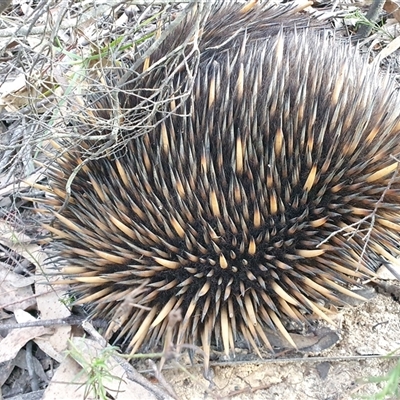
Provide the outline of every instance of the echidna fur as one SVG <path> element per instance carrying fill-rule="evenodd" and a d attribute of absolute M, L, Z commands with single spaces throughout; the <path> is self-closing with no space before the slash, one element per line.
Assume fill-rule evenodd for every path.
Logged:
<path fill-rule="evenodd" d="M 107 336 L 115 332 L 124 339 L 132 352 L 158 347 L 165 339 L 169 313 L 180 308 L 183 318 L 173 332 L 173 343 L 201 346 L 208 360 L 213 344 L 221 346 L 227 355 L 233 355 L 238 335 L 256 352 L 261 345 L 270 346 L 265 330 L 273 328 L 294 344 L 285 327 L 286 322 L 304 323 L 316 316 L 329 320 L 329 307 L 343 304 L 340 294 L 357 296 L 347 288 L 373 276 L 378 264 L 386 260 L 398 265 L 400 220 L 400 180 L 396 155 L 400 153 L 400 97 L 388 75 L 371 66 L 352 48 L 324 37 L 323 33 L 294 28 L 296 17 L 291 17 L 293 11 L 264 5 L 246 9 L 233 4 L 210 13 L 197 38 L 188 36 L 190 20 L 178 26 L 141 68 L 147 71 L 119 96 L 120 107 L 131 110 L 130 118 L 135 118 L 135 106 L 146 90 L 159 87 L 165 78 L 162 68 L 151 68 L 164 56 L 187 40 L 182 55 L 187 57 L 169 84 L 174 97 L 165 106 L 171 113 L 156 113 L 148 118 L 154 125 L 147 134 L 128 141 L 125 148 L 107 157 L 88 160 L 85 154 L 93 142 L 85 139 L 79 146 L 58 142 L 63 152 L 49 172 L 51 199 L 47 200 L 55 216 L 54 224 L 47 227 L 54 235 L 53 247 L 63 267 L 62 272 L 81 304 L 89 304 L 93 315 L 110 321 Z M 91 106 L 95 115 L 110 119 L 115 104 L 106 96 Z M 72 182 L 68 205 L 62 208 L 66 195 L 67 178 L 83 162 Z M 196 60 L 193 85 L 186 84 L 190 79 L 188 66 Z M 281 29 L 279 20 L 291 26 Z M 189 89 L 189 97 L 178 96 Z"/>

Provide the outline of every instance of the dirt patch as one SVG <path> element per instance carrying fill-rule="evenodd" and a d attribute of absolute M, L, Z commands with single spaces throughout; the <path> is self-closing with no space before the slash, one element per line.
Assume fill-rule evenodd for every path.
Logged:
<path fill-rule="evenodd" d="M 164 376 L 173 386 L 180 400 L 190 400 L 219 398 L 285 400 L 335 399 L 350 400 L 362 395 L 372 395 L 382 388 L 381 384 L 364 384 L 362 378 L 386 375 L 397 363 L 396 359 L 381 358 L 400 347 L 400 304 L 385 296 L 379 295 L 360 306 L 346 308 L 338 314 L 338 332 L 342 339 L 332 348 L 317 355 L 304 356 L 304 358 L 267 360 L 260 364 L 246 364 L 226 367 L 218 366 L 212 367 L 214 375 L 214 387 L 203 378 L 201 370 L 191 369 L 190 372 L 195 379 L 180 371 L 165 371 Z"/>

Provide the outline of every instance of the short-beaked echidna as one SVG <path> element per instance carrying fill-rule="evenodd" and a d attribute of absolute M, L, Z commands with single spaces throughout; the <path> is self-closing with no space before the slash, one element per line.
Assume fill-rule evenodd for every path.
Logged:
<path fill-rule="evenodd" d="M 94 142 L 86 139 L 77 146 L 62 141 L 58 143 L 63 152 L 49 173 L 55 222 L 48 228 L 54 235 L 53 247 L 63 266 L 63 273 L 81 304 L 89 304 L 94 315 L 110 321 L 108 334 L 118 331 L 133 352 L 141 348 L 154 348 L 164 340 L 170 311 L 181 309 L 182 321 L 174 328 L 174 343 L 200 345 L 209 358 L 211 344 L 220 345 L 226 354 L 233 354 L 238 335 L 246 340 L 250 349 L 269 344 L 265 332 L 267 328 L 277 330 L 290 339 L 285 328 L 286 321 L 304 323 L 312 314 L 326 318 L 329 305 L 342 305 L 339 293 L 350 294 L 349 285 L 358 285 L 360 279 L 371 277 L 381 261 L 397 262 L 400 225 L 400 180 L 396 155 L 400 153 L 400 98 L 393 82 L 357 54 L 357 50 L 324 37 L 323 33 L 297 29 L 284 9 L 264 5 L 245 8 L 232 4 L 210 13 L 203 27 L 190 37 L 191 21 L 182 22 L 139 69 L 147 70 L 142 79 L 137 71 L 129 89 L 119 92 L 119 108 L 130 111 L 129 118 L 135 120 L 135 106 L 164 82 L 163 65 L 156 62 L 181 45 L 179 63 L 168 87 L 174 95 L 167 107 L 172 113 L 158 111 L 149 116 L 149 132 L 128 141 L 122 149 L 105 157 L 89 160 L 85 154 Z M 115 101 L 106 96 L 89 106 L 93 113 L 111 121 Z M 69 200 L 64 208 L 67 180 L 75 170 Z M 193 77 L 193 86 L 184 84 Z M 178 96 L 189 89 L 189 96 Z M 85 125 L 78 132 L 85 133 Z"/>

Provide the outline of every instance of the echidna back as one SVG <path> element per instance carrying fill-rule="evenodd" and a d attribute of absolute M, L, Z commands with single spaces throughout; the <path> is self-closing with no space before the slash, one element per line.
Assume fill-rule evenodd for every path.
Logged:
<path fill-rule="evenodd" d="M 63 269 L 81 303 L 89 304 L 94 315 L 111 321 L 107 336 L 117 332 L 133 351 L 159 346 L 165 337 L 170 312 L 181 309 L 182 321 L 174 328 L 174 343 L 202 345 L 208 360 L 211 345 L 221 345 L 227 355 L 233 353 L 239 335 L 257 352 L 261 344 L 268 346 L 267 329 L 277 330 L 294 344 L 286 328 L 289 323 L 302 325 L 314 314 L 330 320 L 328 306 L 344 304 L 341 294 L 357 296 L 347 289 L 348 285 L 359 285 L 359 278 L 370 277 L 381 259 L 393 261 L 396 254 L 400 221 L 400 180 L 397 174 L 398 162 L 393 156 L 399 153 L 399 97 L 391 80 L 372 67 L 350 46 L 325 37 L 323 32 L 267 24 L 285 16 L 267 8 L 256 8 L 247 14 L 228 6 L 206 17 L 204 29 L 194 38 L 181 33 L 189 30 L 187 23 L 178 27 L 153 55 L 145 72 L 125 86 L 119 97 L 121 108 L 129 109 L 129 122 L 145 115 L 150 128 L 146 134 L 128 141 L 124 149 L 111 156 L 90 160 L 72 181 L 70 202 L 50 230 L 55 234 L 53 246 L 59 254 Z M 76 148 L 57 160 L 57 167 L 63 174 L 51 173 L 53 195 L 61 208 L 67 178 L 82 160 L 84 153 Z M 153 96 L 150 102 L 165 101 L 154 113 L 136 110 L 141 100 L 145 101 L 166 82 L 167 97 Z M 173 63 L 173 76 L 163 76 L 166 70 L 159 60 L 187 40 Z M 113 103 L 106 98 L 94 104 L 103 118 Z"/>

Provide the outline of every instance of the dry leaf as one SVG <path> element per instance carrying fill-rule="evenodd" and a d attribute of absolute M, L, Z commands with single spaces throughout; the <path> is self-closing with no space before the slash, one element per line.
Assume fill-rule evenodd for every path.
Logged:
<path fill-rule="evenodd" d="M 12 330 L 7 336 L 0 341 L 0 363 L 14 359 L 22 347 L 24 347 L 26 343 L 38 337 L 51 332 L 51 329 L 43 327 L 27 327 L 29 328 L 24 328 Z M 27 313 L 22 310 L 15 310 L 14 314 L 18 322 L 23 322 L 29 320 L 36 320 Z M 29 316 L 30 318 L 26 317 Z"/>
<path fill-rule="evenodd" d="M 21 309 L 25 310 L 35 305 L 36 301 L 31 286 L 33 282 L 32 278 L 26 278 L 9 270 L 4 266 L 0 264 L 0 307 L 8 311 L 13 311 L 17 309 Z"/>
<path fill-rule="evenodd" d="M 400 11 L 399 4 L 392 0 L 386 0 L 385 5 L 384 3 L 383 9 L 392 16 L 399 22 L 400 22 Z"/>
<path fill-rule="evenodd" d="M 68 309 L 60 300 L 60 293 L 55 291 L 48 285 L 39 284 L 36 285 L 36 292 L 41 294 L 37 299 L 38 309 L 43 320 L 52 319 L 60 319 L 68 317 L 71 313 Z M 52 335 L 44 340 L 39 340 L 37 343 L 44 352 L 53 358 L 60 362 L 64 359 L 62 352 L 67 349 L 68 341 L 71 335 L 71 325 L 59 325 L 54 327 L 54 331 Z"/>
<path fill-rule="evenodd" d="M 378 55 L 374 60 L 373 63 L 377 65 L 379 65 L 382 60 L 397 50 L 400 46 L 400 36 L 390 42 Z"/>
<path fill-rule="evenodd" d="M 0 220 L 0 242 L 4 244 L 28 260 L 36 266 L 36 279 L 35 290 L 37 307 L 42 320 L 55 319 L 61 319 L 70 316 L 68 308 L 60 301 L 60 297 L 65 290 L 59 287 L 57 292 L 48 284 L 49 280 L 47 276 L 49 272 L 54 272 L 55 266 L 44 262 L 48 257 L 40 246 L 30 243 L 32 240 L 26 235 L 17 231 L 9 224 Z M 71 326 L 63 326 L 54 326 L 52 337 L 48 337 L 44 340 L 38 340 L 37 345 L 47 354 L 58 361 L 63 359 L 62 353 L 67 347 L 67 342 L 70 336 Z"/>
<path fill-rule="evenodd" d="M 65 357 L 60 365 L 55 372 L 53 377 L 45 391 L 42 400 L 70 400 L 72 399 L 77 400 L 84 399 L 85 391 L 84 383 L 87 377 L 83 375 L 79 376 L 81 369 L 79 365 L 71 357 Z M 88 400 L 92 400 L 95 398 L 90 396 L 85 398 Z"/>

